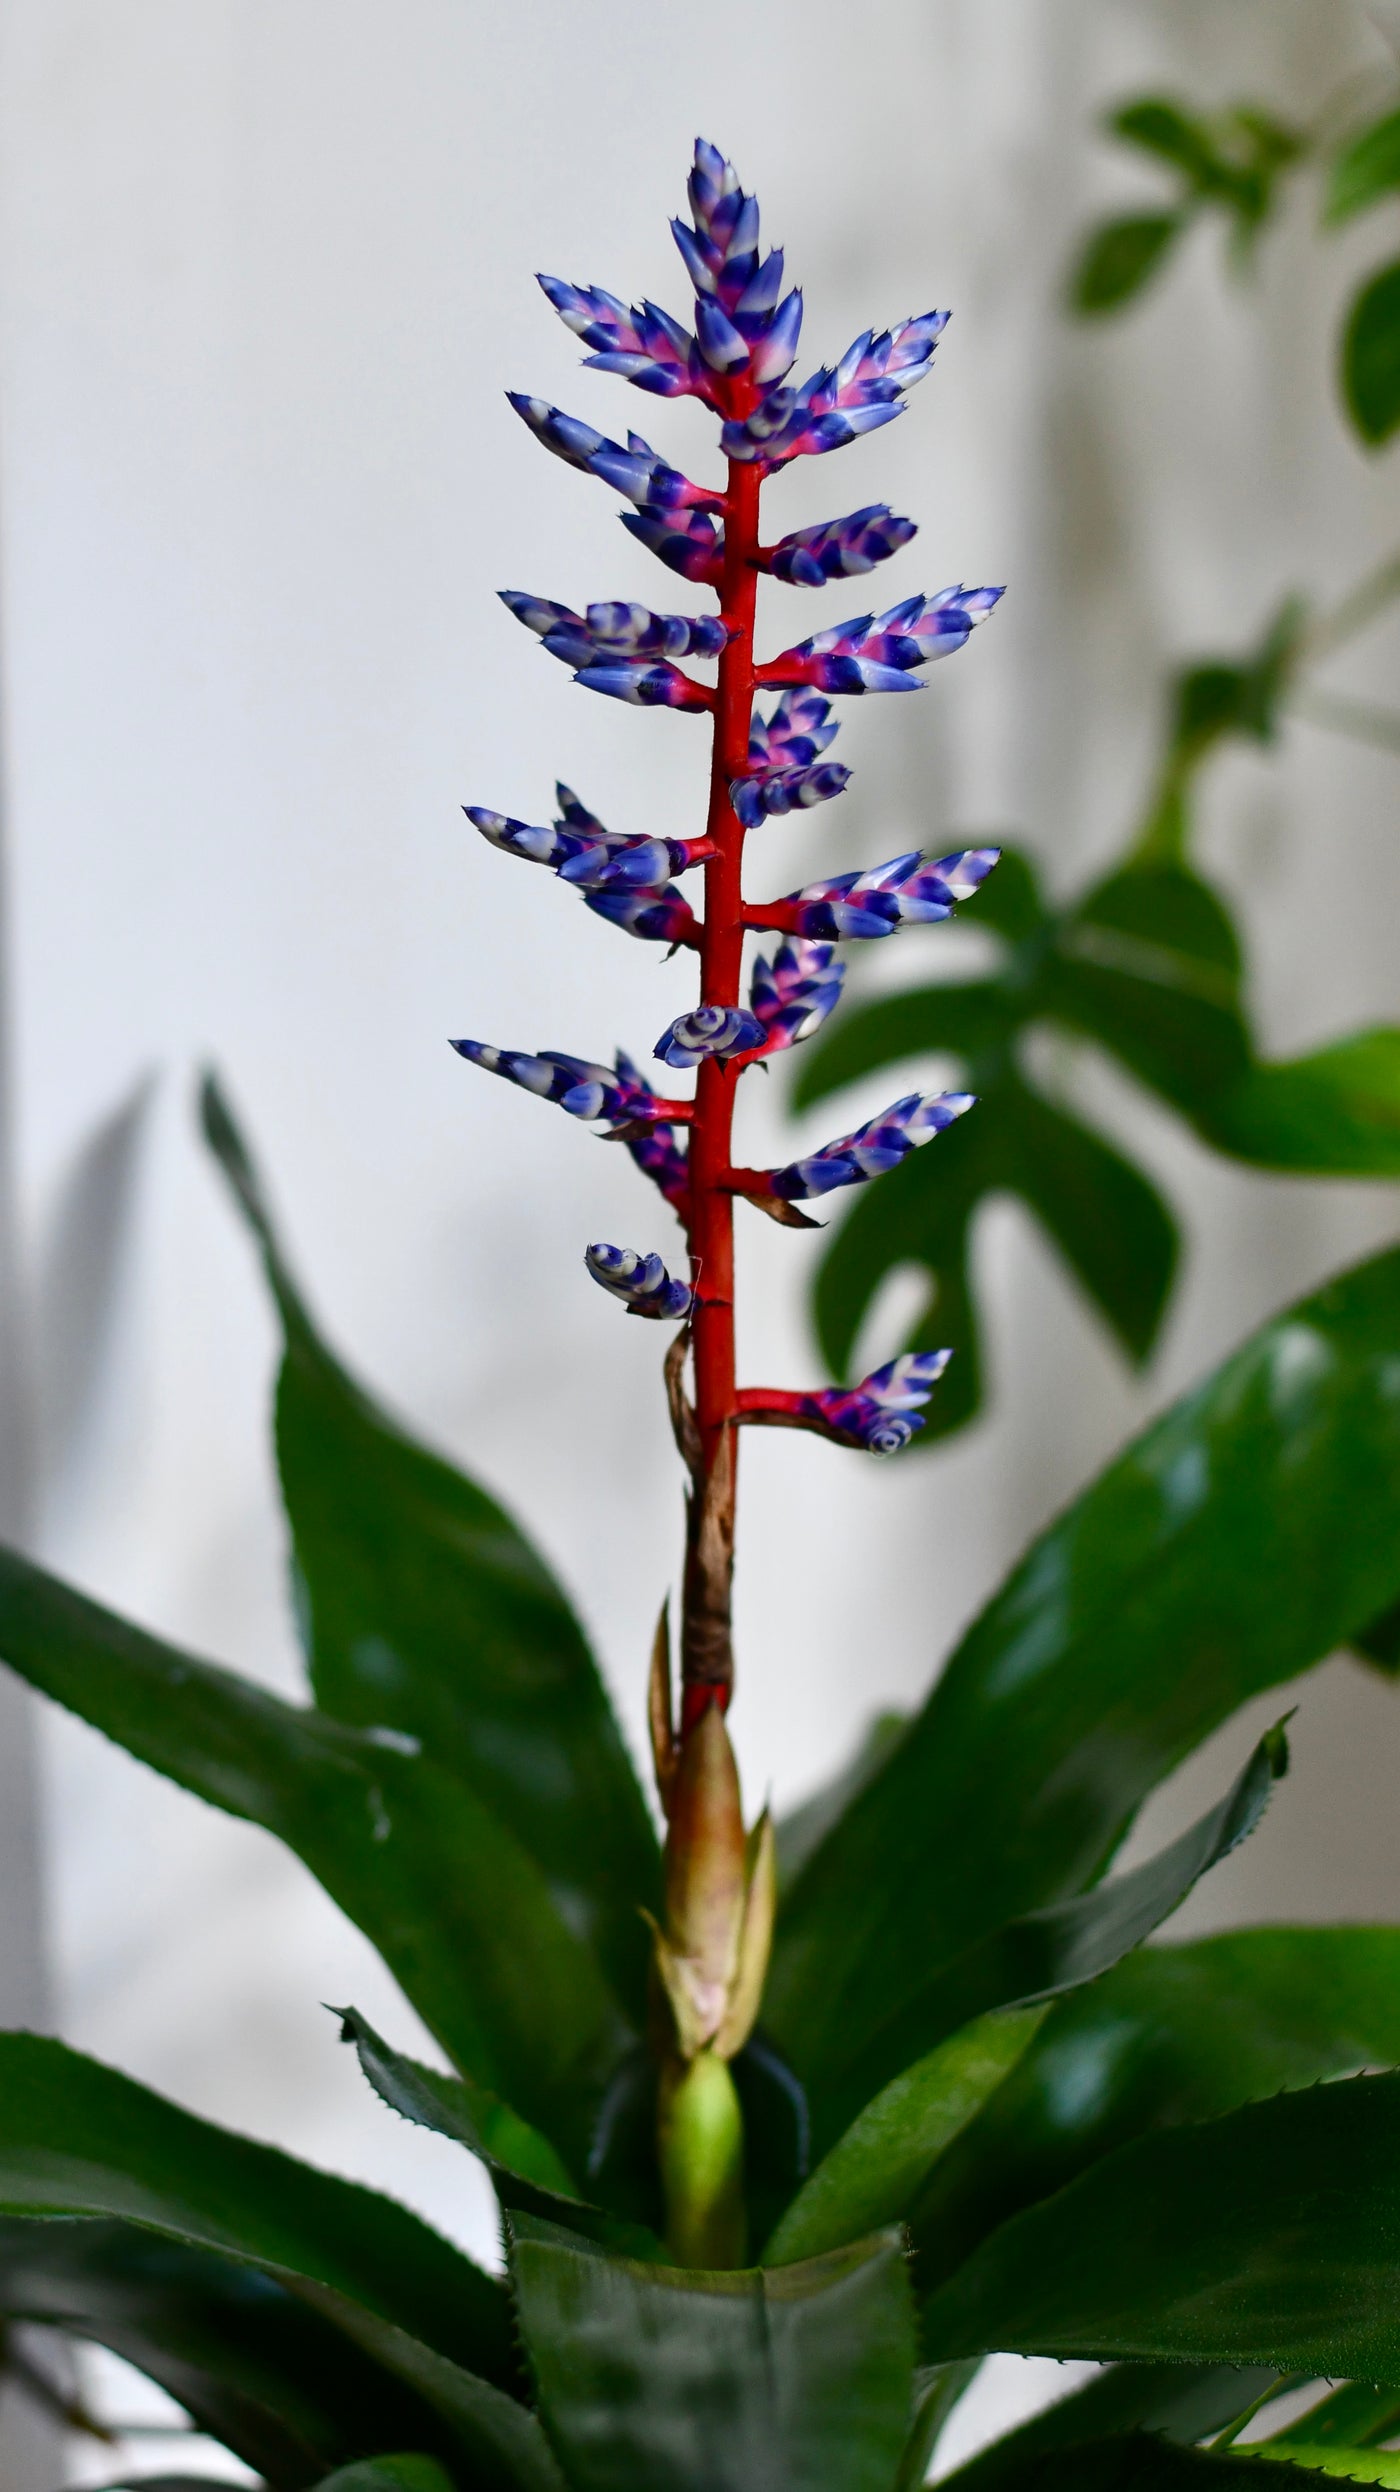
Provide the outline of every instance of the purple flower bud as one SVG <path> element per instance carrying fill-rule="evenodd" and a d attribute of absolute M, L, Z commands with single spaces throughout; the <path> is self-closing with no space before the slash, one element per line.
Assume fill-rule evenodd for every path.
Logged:
<path fill-rule="evenodd" d="M 508 1080 L 539 1097 L 555 1102 L 580 1121 L 623 1125 L 636 1121 L 666 1123 L 668 1103 L 661 1101 L 628 1060 L 620 1056 L 616 1070 L 556 1050 L 534 1055 L 469 1040 L 454 1040 L 450 1044 L 465 1059 Z"/>
<path fill-rule="evenodd" d="M 971 896 L 998 862 L 1000 850 L 976 849 L 932 859 L 927 852 L 908 852 L 881 865 L 819 882 L 753 913 L 758 921 L 771 927 L 816 940 L 876 939 L 896 933 L 906 924 L 938 922 L 948 917 L 957 903 Z"/>
<path fill-rule="evenodd" d="M 803 298 L 800 290 L 793 289 L 774 313 L 764 333 L 752 346 L 749 366 L 751 378 L 765 388 L 779 382 L 790 368 L 797 351 L 803 316 Z M 745 308 L 741 302 L 740 318 Z"/>
<path fill-rule="evenodd" d="M 813 1199 L 847 1184 L 863 1183 L 894 1168 L 909 1153 L 945 1129 L 976 1102 L 971 1094 L 907 1095 L 861 1128 L 770 1174 L 767 1190 L 785 1200 Z"/>
<path fill-rule="evenodd" d="M 506 853 L 549 866 L 564 880 L 584 889 L 657 892 L 675 874 L 686 870 L 712 852 L 707 839 L 688 841 L 663 840 L 609 832 L 584 808 L 573 792 L 561 783 L 556 791 L 562 815 L 551 828 L 523 823 L 479 807 L 465 807 L 466 815 L 490 842 Z"/>
<path fill-rule="evenodd" d="M 743 1009 L 701 1005 L 676 1019 L 658 1042 L 654 1051 L 657 1058 L 678 1069 L 689 1069 L 708 1057 L 723 1060 L 751 1052 L 763 1045 L 766 1033 L 763 1025 L 754 1014 Z"/>
<path fill-rule="evenodd" d="M 835 960 L 832 944 L 787 938 L 780 944 L 771 963 L 761 955 L 754 963 L 750 996 L 751 1007 L 764 1033 L 764 1053 L 771 1053 L 800 1043 L 814 1034 L 840 1000 L 846 964 Z"/>
<path fill-rule="evenodd" d="M 579 669 L 598 662 L 718 655 L 731 635 L 718 617 L 658 614 L 641 604 L 625 601 L 592 603 L 582 616 L 560 604 L 515 591 L 501 591 L 501 599 L 518 620 L 542 638 L 544 647 L 566 664 Z"/>
<path fill-rule="evenodd" d="M 623 525 L 668 567 L 695 582 L 716 586 L 719 580 L 723 549 L 723 527 L 706 512 L 653 510 L 647 507 L 619 514 Z"/>
<path fill-rule="evenodd" d="M 926 1422 L 920 1414 L 953 1354 L 949 1349 L 923 1353 L 906 1353 L 867 1377 L 854 1389 L 827 1388 L 805 1398 L 834 1434 L 879 1456 L 898 1452 Z"/>
<path fill-rule="evenodd" d="M 813 763 L 839 733 L 839 723 L 830 719 L 831 703 L 810 690 L 800 688 L 784 692 L 766 721 L 755 714 L 750 727 L 749 766 L 756 775 Z"/>
<path fill-rule="evenodd" d="M 757 201 L 741 189 L 734 169 L 712 144 L 697 139 L 694 163 L 688 184 L 694 231 L 675 219 L 671 229 L 698 296 L 714 298 L 725 312 L 733 314 L 759 272 L 758 255 L 759 210 Z"/>
<path fill-rule="evenodd" d="M 663 942 L 673 947 L 699 944 L 698 922 L 685 898 L 673 885 L 657 893 L 633 894 L 604 890 L 585 891 L 586 906 L 638 939 Z"/>
<path fill-rule="evenodd" d="M 634 502 L 664 508 L 687 506 L 722 508 L 722 497 L 696 485 L 666 464 L 641 437 L 631 433 L 626 448 L 539 398 L 507 392 L 509 403 L 544 445 L 568 464 L 601 478 Z"/>
<path fill-rule="evenodd" d="M 737 815 L 748 828 L 755 828 L 767 816 L 785 814 L 794 809 L 802 809 L 840 794 L 848 784 L 852 773 L 843 765 L 824 762 L 810 767 L 773 772 L 765 777 L 752 777 L 731 782 L 730 795 Z"/>
<path fill-rule="evenodd" d="M 660 1254 L 641 1255 L 635 1250 L 598 1242 L 586 1248 L 585 1261 L 590 1274 L 601 1286 L 623 1301 L 628 1313 L 649 1318 L 675 1320 L 689 1315 L 693 1295 L 688 1283 L 670 1278 Z"/>
<path fill-rule="evenodd" d="M 729 375 L 746 369 L 749 362 L 749 348 L 746 340 L 715 301 L 704 293 L 696 297 L 696 335 L 700 350 L 707 364 L 722 375 Z"/>
<path fill-rule="evenodd" d="M 787 685 L 809 684 L 828 692 L 863 693 L 868 691 L 914 689 L 909 671 L 961 647 L 1005 592 L 1000 587 L 968 590 L 956 585 L 932 596 L 917 596 L 904 601 L 877 617 L 861 616 L 818 633 L 758 670 L 762 681 Z"/>
<path fill-rule="evenodd" d="M 709 710 L 713 706 L 711 694 L 668 663 L 615 662 L 579 667 L 575 680 L 587 688 L 637 706 L 664 706 L 692 712 Z"/>
<path fill-rule="evenodd" d="M 773 576 L 793 584 L 820 586 L 829 580 L 863 574 L 907 544 L 917 532 L 914 521 L 895 516 L 887 505 L 872 505 L 843 518 L 794 532 L 783 538 L 770 552 L 766 566 Z"/>

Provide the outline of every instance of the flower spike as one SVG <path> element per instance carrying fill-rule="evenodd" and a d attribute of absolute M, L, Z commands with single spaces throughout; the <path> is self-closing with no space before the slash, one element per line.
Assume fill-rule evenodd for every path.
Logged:
<path fill-rule="evenodd" d="M 689 1315 L 693 1301 L 691 1286 L 670 1276 L 659 1253 L 641 1255 L 635 1250 L 597 1241 L 585 1250 L 585 1263 L 591 1275 L 603 1288 L 622 1300 L 629 1314 L 660 1320 L 676 1320 Z"/>
<path fill-rule="evenodd" d="M 788 583 L 819 587 L 831 580 L 864 574 L 911 541 L 917 532 L 916 522 L 895 515 L 887 504 L 869 505 L 849 516 L 790 533 L 759 556 L 765 570 Z"/>
<path fill-rule="evenodd" d="M 690 1069 L 707 1058 L 723 1061 L 762 1049 L 766 1034 L 763 1023 L 752 1013 L 738 1007 L 728 1008 L 701 1005 L 674 1021 L 658 1041 L 654 1053 L 660 1059 L 676 1069 Z"/>
<path fill-rule="evenodd" d="M 578 1120 L 621 1126 L 633 1123 L 665 1123 L 688 1120 L 691 1103 L 660 1100 L 628 1059 L 619 1054 L 616 1070 L 556 1050 L 534 1055 L 470 1040 L 455 1040 L 450 1043 L 464 1059 L 562 1107 Z"/>
<path fill-rule="evenodd" d="M 772 1195 L 789 1202 L 816 1198 L 845 1185 L 863 1183 L 892 1169 L 913 1150 L 938 1135 L 976 1103 L 973 1095 L 954 1093 L 935 1095 L 909 1094 L 858 1130 L 785 1167 L 767 1173 L 736 1171 L 736 1180 L 758 1177 L 757 1183 L 736 1182 L 735 1191 Z"/>
<path fill-rule="evenodd" d="M 856 339 L 836 366 L 819 370 L 798 388 L 774 387 L 751 414 L 725 423 L 720 440 L 726 456 L 737 462 L 759 462 L 767 472 L 798 455 L 822 454 L 890 421 L 903 411 L 903 395 L 930 371 L 935 345 L 950 315 L 932 311 L 878 335 L 868 330 Z"/>
<path fill-rule="evenodd" d="M 808 1429 L 835 1441 L 885 1456 L 902 1450 L 926 1423 L 921 1413 L 953 1354 L 948 1348 L 931 1352 L 903 1354 L 852 1388 L 831 1387 L 807 1393 L 762 1389 L 744 1391 L 738 1396 L 740 1422 Z"/>
<path fill-rule="evenodd" d="M 819 882 L 781 900 L 746 912 L 748 923 L 821 941 L 884 938 L 910 924 L 939 922 L 951 915 L 956 904 L 972 895 L 999 861 L 999 849 L 975 849 L 932 859 L 927 852 L 908 852 L 882 865 Z"/>
<path fill-rule="evenodd" d="M 767 1055 L 798 1044 L 814 1035 L 839 1001 L 845 976 L 845 962 L 836 961 L 832 944 L 789 938 L 780 944 L 771 963 L 762 956 L 755 961 L 751 984 L 750 1006 L 763 1031 L 762 1054 Z"/>
<path fill-rule="evenodd" d="M 743 191 L 733 168 L 713 145 L 698 139 L 688 189 L 694 227 L 673 219 L 672 232 L 696 293 L 696 338 L 702 358 L 722 381 L 740 375 L 766 389 L 782 379 L 796 355 L 802 320 L 802 296 L 796 289 L 783 296 L 784 254 L 776 249 L 760 260 L 758 200 Z"/>
<path fill-rule="evenodd" d="M 649 301 L 631 309 L 604 289 L 575 286 L 542 273 L 536 280 L 565 325 L 594 351 L 584 358 L 586 366 L 626 378 L 641 389 L 666 397 L 694 395 L 714 404 L 713 384 L 698 350 L 696 339 L 665 311 Z"/>
<path fill-rule="evenodd" d="M 624 447 L 539 398 L 508 391 L 508 401 L 543 445 L 566 462 L 607 482 L 637 504 L 666 508 L 695 506 L 721 510 L 724 497 L 698 486 L 666 464 L 638 434 L 630 433 Z"/>
<path fill-rule="evenodd" d="M 915 596 L 877 617 L 863 616 L 815 635 L 757 670 L 761 682 L 790 685 L 810 684 L 830 693 L 915 690 L 910 670 L 960 649 L 1005 592 L 1000 586 L 967 590 L 957 585 L 931 597 Z"/>

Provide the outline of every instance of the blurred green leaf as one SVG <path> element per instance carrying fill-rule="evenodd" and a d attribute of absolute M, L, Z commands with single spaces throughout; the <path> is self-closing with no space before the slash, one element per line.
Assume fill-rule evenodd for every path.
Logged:
<path fill-rule="evenodd" d="M 43 2037 L 0 2034 L 0 2213 L 10 2216 L 102 2218 L 138 2225 L 185 2245 L 222 2254 L 273 2277 L 334 2322 L 367 2354 L 429 2400 L 469 2458 L 485 2492 L 558 2492 L 538 2427 L 510 2393 L 520 2385 L 503 2289 L 419 2220 L 389 2200 L 197 2119 L 130 2080 Z"/>
<path fill-rule="evenodd" d="M 1089 234 L 1069 280 L 1069 306 L 1081 316 L 1093 317 L 1116 311 L 1140 293 L 1162 266 L 1169 249 L 1185 229 L 1185 217 L 1181 212 L 1133 214 L 1104 221 Z"/>
<path fill-rule="evenodd" d="M 407 2440 L 444 2452 L 455 2443 L 434 2409 L 322 2313 L 299 2300 L 280 2282 L 232 2259 L 117 2222 L 30 2219 L 0 2221 L 0 2322 L 27 2321 L 109 2349 L 159 2385 L 189 2413 L 196 2428 L 220 2442 L 277 2492 L 303 2492 L 330 2467 L 365 2448 Z"/>
<path fill-rule="evenodd" d="M 905 1726 L 908 1715 L 890 1709 L 872 1717 L 847 1764 L 806 1800 L 778 1821 L 775 1827 L 780 1883 L 789 1885 L 823 1837 L 896 1746 Z"/>
<path fill-rule="evenodd" d="M 1218 158 L 1208 125 L 1170 98 L 1147 96 L 1114 109 L 1105 124 L 1113 135 L 1185 173 L 1194 187 L 1208 188 L 1218 176 Z"/>
<path fill-rule="evenodd" d="M 1004 2492 L 1258 2492 L 1257 2463 L 1263 2450 L 1252 2445 L 1243 2450 L 1197 2450 L 1148 2433 L 1134 2433 L 1018 2457 L 985 2483 L 1006 2487 Z M 1328 2474 L 1295 2466 L 1296 2492 L 1319 2491 L 1331 2483 Z M 947 2480 L 970 2492 L 975 2468 L 970 2466 Z"/>
<path fill-rule="evenodd" d="M 1344 399 L 1358 433 L 1368 445 L 1378 446 L 1387 441 L 1400 424 L 1400 260 L 1381 268 L 1359 291 L 1348 315 L 1342 342 L 1342 385 Z"/>
<path fill-rule="evenodd" d="M 1253 1063 L 1240 1080 L 1219 1097 L 1202 1101 L 1192 1121 L 1217 1147 L 1256 1166 L 1316 1174 L 1400 1177 L 1400 1028 L 1382 1027 L 1366 1030 L 1289 1063 Z"/>
<path fill-rule="evenodd" d="M 1282 2453 L 1296 2445 L 1303 2462 L 1321 2462 L 1305 2453 L 1329 2448 L 1336 2451 L 1355 2451 L 1391 2437 L 1400 2427 L 1400 2389 L 1378 2389 L 1359 2383 L 1348 2383 L 1313 2405 L 1285 2429 L 1269 2434 L 1269 2453 Z"/>
<path fill-rule="evenodd" d="M 1045 1906 L 986 1934 L 941 1967 L 928 1968 L 916 1910 L 905 1912 L 906 1965 L 870 2022 L 827 2034 L 801 2070 L 813 2096 L 814 2137 L 819 2150 L 902 2070 L 954 2032 L 997 2008 L 1025 2005 L 1094 1980 L 1143 1941 L 1184 1899 L 1194 1884 L 1252 1833 L 1267 1805 L 1273 1781 L 1287 1771 L 1287 1743 L 1281 1726 L 1265 1734 L 1224 1799 L 1150 1859 L 1066 1902 Z"/>
<path fill-rule="evenodd" d="M 926 2366 L 915 2372 L 914 2413 L 892 2492 L 922 2492 L 943 2427 L 981 2366 L 975 2358 L 967 2362 Z"/>
<path fill-rule="evenodd" d="M 608 2258 L 554 2226 L 520 2218 L 512 2224 L 512 2275 L 545 2423 L 575 2492 L 786 2492 L 889 2492 L 909 2426 L 913 2377 L 912 2309 L 900 2237 L 888 2233 L 802 2265 L 721 2273 L 664 2269 Z"/>
<path fill-rule="evenodd" d="M 1144 2137 L 1094 2164 L 1067 2188 L 1004 2225 L 923 2306 L 929 2358 L 946 2360 L 993 2348 L 1063 2357 L 1255 2362 L 1314 2376 L 1400 2384 L 1400 2322 L 1395 2309 L 1396 2241 L 1400 2231 L 1400 2075 L 1357 2077 L 1249 2105 L 1220 2119 Z"/>
<path fill-rule="evenodd" d="M 1336 154 L 1329 170 L 1324 213 L 1329 222 L 1339 222 L 1358 214 L 1400 188 L 1400 109 L 1380 117 L 1348 142 Z"/>
<path fill-rule="evenodd" d="M 453 2492 L 452 2480 L 434 2460 L 421 2454 L 379 2456 L 348 2465 L 323 2480 L 318 2492 Z"/>
<path fill-rule="evenodd" d="M 594 2108 L 627 2033 L 592 1949 L 566 1925 L 537 1866 L 464 1783 L 437 1768 L 397 1732 L 353 1729 L 308 1708 L 295 1707 L 126 1623 L 9 1551 L 0 1549 L 0 1656 L 29 1682 L 198 1796 L 279 1836 L 374 1943 L 445 2050 L 465 2072 L 546 2132 L 568 2159 L 584 2160 Z"/>
<path fill-rule="evenodd" d="M 884 2015 L 916 1967 L 931 1974 L 1000 1922 L 1077 1893 L 1101 1874 L 1146 1794 L 1245 1699 L 1318 1663 L 1400 1595 L 1400 1251 L 1357 1266 L 1264 1325 L 1226 1363 L 1149 1427 L 1038 1540 L 966 1635 L 900 1745 L 815 1852 L 784 1902 L 764 2016 L 797 2070 Z"/>
<path fill-rule="evenodd" d="M 549 1569 L 510 1517 L 482 1490 L 378 1411 L 321 1342 L 292 1278 L 255 1168 L 218 1085 L 210 1077 L 201 1092 L 205 1132 L 259 1243 L 287 1345 L 277 1391 L 277 1452 L 293 1547 L 298 1613 L 317 1702 L 334 1719 L 360 1727 L 382 1725 L 418 1742 L 433 1764 L 457 1774 L 539 1863 L 571 1925 L 591 1934 L 610 1977 L 635 2016 L 645 2012 L 648 1940 L 639 1905 L 659 1909 L 659 1854 L 645 1803 L 583 1633 Z"/>
<path fill-rule="evenodd" d="M 1155 1945 L 1123 1960 L 1090 1989 L 1057 2003 L 1004 2088 L 949 2147 L 910 2216 L 921 2274 L 930 2286 L 951 2274 L 993 2228 L 1062 2188 L 1091 2163 L 1145 2132 L 1216 2116 L 1279 2092 L 1400 2062 L 1400 1929 L 1271 1927 L 1230 1933 L 1183 1945 Z"/>
<path fill-rule="evenodd" d="M 764 2250 L 764 2264 L 774 2266 L 823 2254 L 884 2225 L 900 2221 L 917 2198 L 932 2166 L 1014 2067 L 1049 2010 L 1041 2007 L 995 2011 L 958 2031 L 884 2088 L 830 2149 L 783 2216 Z"/>

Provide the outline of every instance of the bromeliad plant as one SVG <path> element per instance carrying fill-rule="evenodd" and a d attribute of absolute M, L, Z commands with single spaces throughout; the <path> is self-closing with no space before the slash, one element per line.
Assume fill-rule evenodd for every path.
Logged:
<path fill-rule="evenodd" d="M 490 1497 L 384 1417 L 324 1346 L 279 1243 L 256 1172 L 217 1087 L 205 1087 L 205 1129 L 260 1247 L 284 1333 L 275 1434 L 313 1702 L 296 1706 L 123 1622 L 13 1553 L 0 1553 L 0 1652 L 25 1678 L 190 1790 L 286 1842 L 378 1948 L 447 2065 L 411 2058 L 346 2007 L 341 2032 L 386 2105 L 456 2142 L 488 2169 L 501 2208 L 505 2274 L 491 2277 L 392 2202 L 208 2124 L 48 2038 L 0 2036 L 0 2318 L 108 2346 L 145 2371 L 272 2492 L 912 2492 L 981 2357 L 996 2350 L 1094 2358 L 1104 2373 L 965 2469 L 969 2492 L 1244 2486 L 1239 2433 L 1317 2486 L 1335 2471 L 1391 2482 L 1400 2423 L 1400 1931 L 1271 1927 L 1185 1945 L 1141 1944 L 1257 1822 L 1286 1759 L 1282 1727 L 1266 1732 L 1217 1806 L 1152 1858 L 1105 1877 L 1145 1798 L 1236 1708 L 1350 1644 L 1384 1642 L 1400 1596 L 1400 1251 L 1378 1256 L 1284 1313 L 1142 1436 L 1038 1541 L 952 1654 L 920 1714 L 785 1825 L 745 1831 L 728 1721 L 736 1431 L 746 1423 L 796 1426 L 881 1453 L 907 1442 L 936 1381 L 937 1357 L 902 1361 L 849 1391 L 738 1387 L 733 1364 L 733 1198 L 774 1211 L 882 1172 L 972 1103 L 920 1096 L 780 1171 L 737 1166 L 730 1137 L 739 1074 L 815 1026 L 838 996 L 837 941 L 948 913 L 993 860 L 908 858 L 765 905 L 743 901 L 739 854 L 764 813 L 835 794 L 827 695 L 892 687 L 965 638 L 994 592 L 915 599 L 756 664 L 752 630 L 759 573 L 814 581 L 867 567 L 910 533 L 881 507 L 763 546 L 757 496 L 771 468 L 886 422 L 930 357 L 937 317 L 859 341 L 839 365 L 787 386 L 799 312 L 730 167 L 702 144 L 679 241 L 698 294 L 693 335 L 653 307 L 546 282 L 600 361 L 661 394 L 695 393 L 722 417 L 729 479 L 713 492 L 530 401 L 524 411 L 549 446 L 626 488 L 635 534 L 721 595 L 717 620 L 510 600 L 579 674 L 609 693 L 713 712 L 715 755 L 704 839 L 614 839 L 568 795 L 552 831 L 475 814 L 499 844 L 552 866 L 622 926 L 699 951 L 702 994 L 658 1051 L 698 1075 L 694 1101 L 658 1095 L 634 1068 L 464 1044 L 464 1053 L 622 1139 L 685 1224 L 690 1271 L 609 1243 L 588 1249 L 589 1270 L 636 1315 L 677 1326 L 665 1373 L 689 1490 L 677 1715 L 664 1619 L 652 1667 L 660 1846 L 579 1624 L 534 1546 Z M 739 1000 L 747 927 L 782 936 Z M 702 927 L 672 881 L 699 861 L 708 887 Z M 715 655 L 713 691 L 675 660 Z M 763 723 L 750 714 L 761 682 L 782 695 Z"/>

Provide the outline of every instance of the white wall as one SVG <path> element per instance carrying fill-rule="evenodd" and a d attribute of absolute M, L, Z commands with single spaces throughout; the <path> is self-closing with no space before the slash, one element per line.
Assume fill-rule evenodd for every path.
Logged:
<path fill-rule="evenodd" d="M 47 1557 L 153 1626 L 288 1689 L 297 1676 L 265 1436 L 273 1335 L 249 1257 L 191 1129 L 193 1068 L 218 1061 L 272 1171 L 298 1258 L 334 1336 L 377 1388 L 523 1510 L 577 1592 L 635 1737 L 649 1624 L 676 1557 L 679 1495 L 649 1333 L 622 1322 L 580 1268 L 589 1236 L 661 1242 L 664 1228 L 625 1161 L 449 1055 L 447 1036 L 644 1053 L 690 985 L 463 827 L 465 799 L 536 816 L 558 771 L 620 827 L 698 826 L 702 730 L 581 697 L 494 602 L 499 584 L 577 600 L 658 590 L 604 490 L 543 457 L 503 404 L 511 385 L 699 456 L 700 419 L 586 374 L 530 279 L 533 268 L 680 299 L 668 234 L 697 127 L 731 151 L 806 285 L 812 353 L 934 301 L 956 309 L 932 378 L 900 425 L 778 489 L 785 525 L 881 496 L 921 519 L 888 595 L 957 578 L 1009 580 L 1005 609 L 917 703 L 859 705 L 842 733 L 857 785 L 827 816 L 766 831 L 776 883 L 951 831 L 1023 830 L 1064 885 L 1110 853 L 1146 783 L 1168 662 L 1249 639 L 1287 586 L 1334 596 L 1396 536 L 1396 462 L 1367 462 L 1339 425 L 1326 365 L 1346 251 L 1317 252 L 1310 193 L 1266 247 L 1259 285 L 1232 293 L 1204 234 L 1149 310 L 1091 336 L 1060 320 L 1062 269 L 1086 214 L 1135 180 L 1091 135 L 1098 106 L 1146 82 L 1309 109 L 1328 83 L 1384 53 L 1362 9 L 1284 0 L 784 0 L 682 13 L 544 0 L 11 0 L 0 36 L 0 334 L 18 1191 L 35 1295 Z M 1216 1165 L 1120 1084 L 1074 1075 L 1190 1208 L 1189 1266 L 1162 1357 L 1134 1387 L 1014 1209 L 993 1207 L 978 1241 L 994 1341 L 996 1414 L 972 1436 L 892 1472 L 782 1434 L 745 1445 L 737 1728 L 751 1791 L 790 1800 L 828 1769 L 873 1706 L 912 1698 L 1022 1541 L 1124 1435 L 1274 1304 L 1394 1226 L 1387 1191 L 1264 1182 Z M 478 2240 L 484 2216 L 444 2154 L 369 2104 L 317 2001 L 352 1995 L 404 2036 L 412 2027 L 353 1932 L 262 1836 L 205 1812 L 67 1721 L 44 1722 L 52 1936 L 62 2030 L 197 2108 L 394 2186 Z M 1280 1050 L 1395 1011 L 1396 765 L 1297 727 L 1276 758 L 1230 760 L 1211 783 L 1207 859 L 1247 910 L 1263 1028 Z M 1396 1700 L 1343 1663 L 1308 1690 L 1294 1782 L 1206 1910 L 1392 1914 L 1400 1903 Z M 755 1221 L 744 1235 L 745 1373 L 793 1383 L 813 1373 L 802 1304 L 813 1248 Z M 773 591 L 766 630 L 789 637 L 844 608 Z M 1395 638 L 1377 634 L 1346 681 L 1384 695 Z M 876 967 L 901 981 L 961 939 L 934 932 Z"/>

